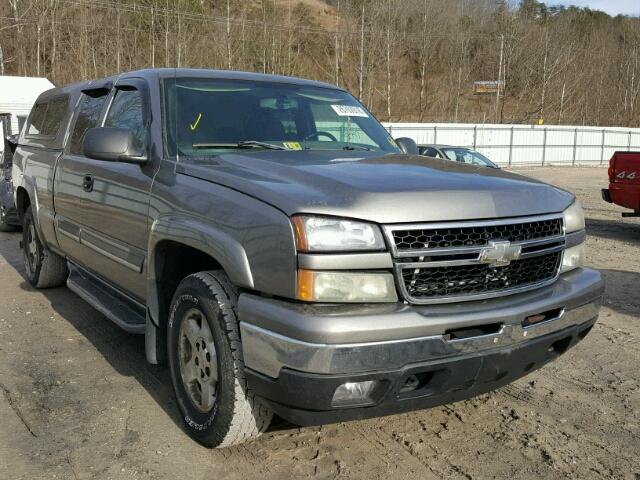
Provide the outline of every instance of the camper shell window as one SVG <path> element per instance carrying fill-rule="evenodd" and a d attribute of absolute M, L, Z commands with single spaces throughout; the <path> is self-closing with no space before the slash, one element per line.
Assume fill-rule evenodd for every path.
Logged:
<path fill-rule="evenodd" d="M 55 138 L 59 132 L 64 118 L 68 108 L 68 95 L 39 100 L 34 106 L 30 118 L 27 130 L 26 135 L 30 137 L 40 137 Z"/>

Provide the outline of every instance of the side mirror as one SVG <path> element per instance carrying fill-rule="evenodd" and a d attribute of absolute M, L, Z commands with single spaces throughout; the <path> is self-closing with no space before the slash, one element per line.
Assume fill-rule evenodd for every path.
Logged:
<path fill-rule="evenodd" d="M 83 142 L 83 152 L 84 156 L 98 160 L 111 161 L 116 161 L 130 163 L 145 163 L 147 160 L 145 153 L 136 140 L 133 134 L 130 130 L 118 128 L 97 127 L 89 129 L 86 133 Z"/>
<path fill-rule="evenodd" d="M 404 153 L 410 155 L 419 155 L 419 151 L 416 143 L 413 139 L 406 137 L 396 138 L 395 141 L 396 143 L 402 151 Z"/>

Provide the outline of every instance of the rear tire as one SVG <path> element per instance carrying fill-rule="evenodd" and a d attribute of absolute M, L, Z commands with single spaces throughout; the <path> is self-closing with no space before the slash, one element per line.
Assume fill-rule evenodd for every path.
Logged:
<path fill-rule="evenodd" d="M 6 223 L 0 218 L 0 232 L 11 232 L 17 230 L 17 227 L 14 226 Z"/>
<path fill-rule="evenodd" d="M 219 448 L 239 444 L 257 437 L 268 428 L 273 414 L 269 407 L 248 388 L 244 373 L 244 366 L 238 322 L 235 312 L 237 301 L 237 291 L 224 273 L 217 271 L 194 273 L 181 281 L 172 300 L 167 328 L 167 342 L 170 373 L 177 401 L 186 428 L 191 437 L 205 446 Z"/>
<path fill-rule="evenodd" d="M 23 222 L 23 253 L 26 272 L 29 283 L 35 287 L 40 289 L 57 287 L 65 284 L 68 274 L 67 264 L 65 259 L 51 251 L 44 246 L 39 238 L 35 225 L 31 206 L 29 206 L 24 213 Z"/>
<path fill-rule="evenodd" d="M 10 232 L 14 231 L 18 229 L 18 226 L 12 224 L 7 222 L 8 217 L 5 213 L 4 207 L 0 207 L 0 232 Z"/>

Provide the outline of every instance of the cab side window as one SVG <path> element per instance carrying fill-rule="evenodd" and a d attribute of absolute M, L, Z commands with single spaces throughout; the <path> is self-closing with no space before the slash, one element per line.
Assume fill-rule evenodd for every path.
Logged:
<path fill-rule="evenodd" d="M 105 120 L 105 127 L 120 128 L 128 130 L 132 132 L 136 141 L 138 146 L 142 147 L 145 145 L 146 133 L 146 125 L 144 115 L 144 105 L 142 95 L 139 90 L 131 89 L 121 89 L 116 91 L 115 97 Z"/>
<path fill-rule="evenodd" d="M 107 91 L 98 96 L 92 96 L 85 93 L 82 98 L 78 113 L 70 140 L 70 152 L 78 155 L 82 155 L 82 146 L 85 134 L 90 129 L 98 126 L 100 117 L 107 98 Z"/>

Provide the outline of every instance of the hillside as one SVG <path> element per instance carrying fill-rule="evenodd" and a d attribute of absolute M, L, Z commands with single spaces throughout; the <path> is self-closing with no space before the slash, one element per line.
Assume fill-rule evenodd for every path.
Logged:
<path fill-rule="evenodd" d="M 639 126 L 638 102 L 640 90 L 640 20 L 575 8 L 548 8 L 534 0 L 526 0 L 516 7 L 504 0 L 123 0 L 10 0 L 0 3 L 0 74 L 46 76 L 57 84 L 108 75 L 120 71 L 152 66 L 183 66 L 236 69 L 303 76 L 336 83 L 354 93 L 383 120 L 483 122 L 532 122 Z M 473 94 L 474 81 L 500 81 L 505 86 L 499 94 Z"/>

